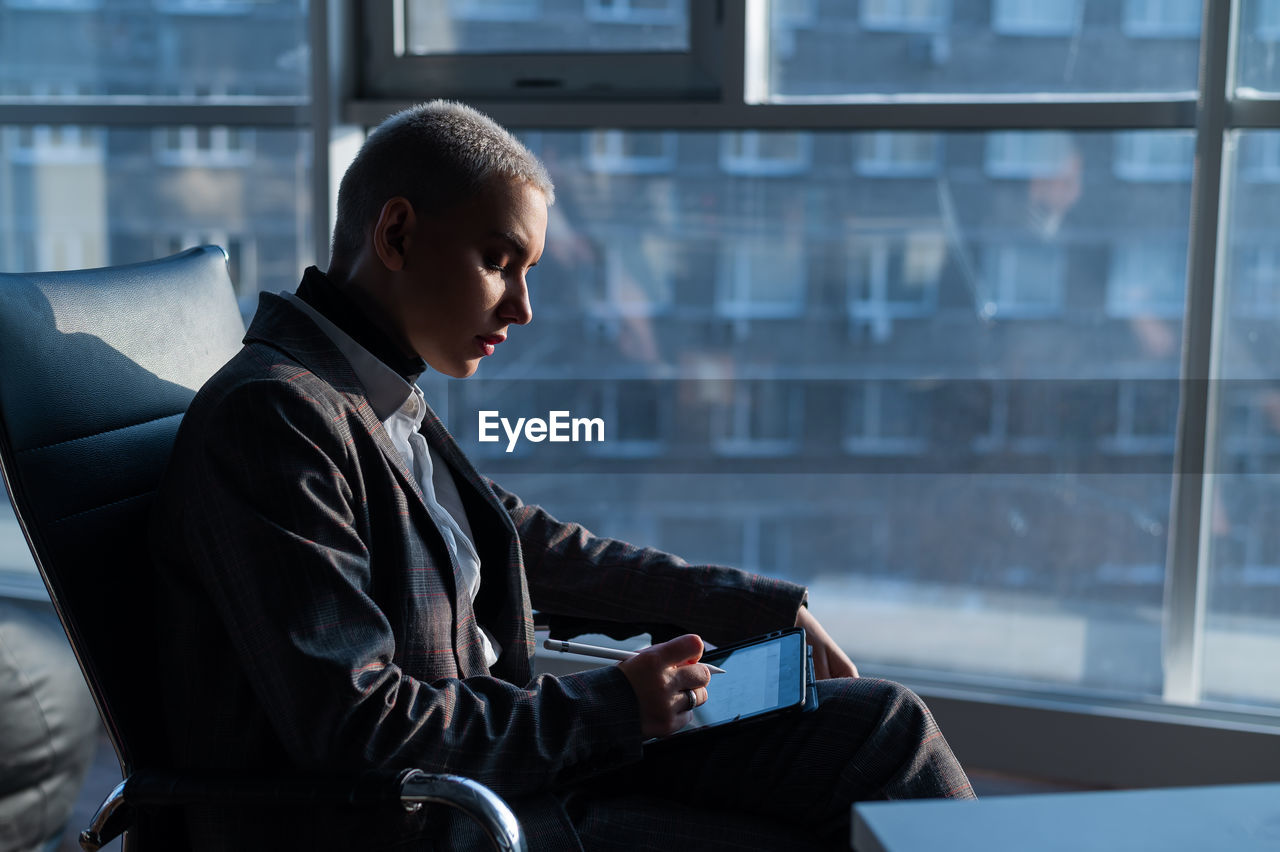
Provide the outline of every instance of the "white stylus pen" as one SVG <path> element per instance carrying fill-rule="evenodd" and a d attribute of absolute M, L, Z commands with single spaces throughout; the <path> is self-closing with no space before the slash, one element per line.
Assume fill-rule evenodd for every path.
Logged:
<path fill-rule="evenodd" d="M 621 661 L 629 659 L 637 655 L 638 652 L 591 645 L 561 640 L 546 639 L 543 644 L 546 649 L 550 650 Z M 712 674 L 725 673 L 725 670 L 710 664 L 703 663 Z"/>

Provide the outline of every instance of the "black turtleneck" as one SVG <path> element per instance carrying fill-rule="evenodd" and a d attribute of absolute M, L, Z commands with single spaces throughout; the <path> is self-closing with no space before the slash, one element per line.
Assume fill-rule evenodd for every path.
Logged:
<path fill-rule="evenodd" d="M 412 384 L 426 370 L 427 364 L 421 357 L 407 353 L 369 318 L 363 308 L 336 287 L 326 274 L 313 266 L 306 269 L 296 295 L 333 323 L 369 352 Z"/>

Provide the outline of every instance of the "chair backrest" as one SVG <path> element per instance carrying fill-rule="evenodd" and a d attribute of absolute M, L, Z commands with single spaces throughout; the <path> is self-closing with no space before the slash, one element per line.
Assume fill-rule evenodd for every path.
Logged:
<path fill-rule="evenodd" d="M 147 528 L 152 496 L 161 478 L 183 413 L 201 384 L 238 350 L 244 331 L 222 249 L 204 246 L 156 261 L 125 266 L 55 273 L 0 274 L 0 465 L 20 523 L 125 770 L 164 763 L 155 670 L 156 647 Z"/>

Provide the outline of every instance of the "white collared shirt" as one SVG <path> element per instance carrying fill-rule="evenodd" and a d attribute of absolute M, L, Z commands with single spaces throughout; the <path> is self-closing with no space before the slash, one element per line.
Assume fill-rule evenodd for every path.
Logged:
<path fill-rule="evenodd" d="M 460 494 L 446 463 L 429 445 L 420 430 L 428 407 L 421 388 L 411 384 L 299 297 L 288 292 L 280 294 L 313 319 L 350 363 L 357 378 L 364 387 L 372 407 L 420 488 L 427 510 L 444 539 L 461 581 L 459 593 L 466 592 L 474 604 L 480 588 L 480 561 Z M 489 632 L 480 625 L 482 649 L 486 665 L 491 667 L 497 661 L 501 648 Z"/>

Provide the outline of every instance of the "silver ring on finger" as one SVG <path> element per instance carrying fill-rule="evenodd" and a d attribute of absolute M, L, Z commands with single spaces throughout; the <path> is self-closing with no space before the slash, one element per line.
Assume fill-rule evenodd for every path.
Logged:
<path fill-rule="evenodd" d="M 687 698 L 687 711 L 691 712 L 696 708 L 698 703 L 697 700 L 696 691 L 692 689 L 684 691 Z"/>

